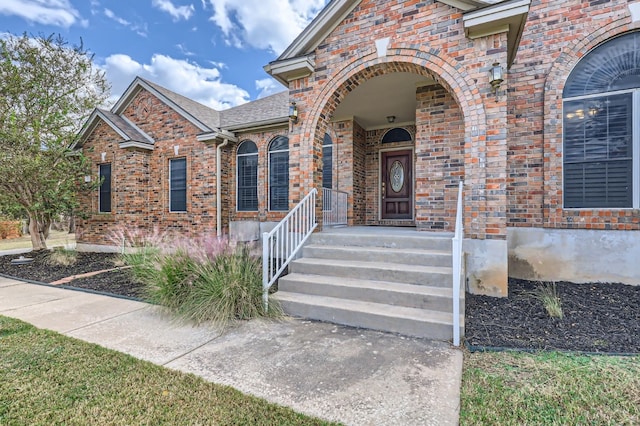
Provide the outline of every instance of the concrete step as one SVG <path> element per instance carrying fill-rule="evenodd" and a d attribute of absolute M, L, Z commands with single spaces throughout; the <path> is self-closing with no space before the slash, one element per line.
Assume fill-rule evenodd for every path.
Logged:
<path fill-rule="evenodd" d="M 311 244 L 305 246 L 303 250 L 303 257 L 327 259 L 335 259 L 361 261 L 380 262 L 406 264 L 415 265 L 451 267 L 451 251 L 416 249 L 399 249 L 380 247 L 354 247 Z"/>
<path fill-rule="evenodd" d="M 281 304 L 285 312 L 289 315 L 346 325 L 398 333 L 411 336 L 441 340 L 447 340 L 452 339 L 452 319 L 451 314 L 440 312 L 368 302 L 321 296 L 278 291 L 274 296 Z M 464 335 L 464 316 L 461 314 L 461 335 Z"/>
<path fill-rule="evenodd" d="M 324 275 L 312 275 L 293 273 L 279 279 L 278 285 L 279 291 L 322 296 L 400 306 L 451 313 L 453 309 L 452 304 L 452 291 L 450 287 L 446 288 L 433 287 L 401 283 L 328 276 Z M 464 292 L 461 292 L 461 310 L 464 309 Z"/>
<path fill-rule="evenodd" d="M 383 281 L 445 288 L 451 285 L 452 268 L 448 267 L 413 265 L 379 262 L 370 262 L 328 259 L 302 258 L 293 261 L 290 265 L 289 273 L 320 275 L 349 278 L 357 278 L 367 280 Z"/>
<path fill-rule="evenodd" d="M 365 232 L 356 234 L 343 232 L 342 233 L 337 230 L 315 233 L 310 236 L 308 243 L 316 245 L 346 246 L 369 247 L 380 247 L 404 249 L 423 249 L 443 251 L 451 251 L 451 239 L 454 234 L 444 233 L 421 232 L 415 231 L 410 232 L 406 231 L 403 235 L 391 235 L 375 233 L 373 229 L 370 234 Z"/>

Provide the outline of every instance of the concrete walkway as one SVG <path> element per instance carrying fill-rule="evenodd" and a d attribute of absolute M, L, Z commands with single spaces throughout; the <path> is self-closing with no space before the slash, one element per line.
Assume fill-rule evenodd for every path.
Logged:
<path fill-rule="evenodd" d="M 294 319 L 244 322 L 222 334 L 210 327 L 181 324 L 171 320 L 158 307 L 139 302 L 69 290 L 29 284 L 0 277 L 0 315 L 21 319 L 34 325 L 123 352 L 166 367 L 198 375 L 209 381 L 229 385 L 242 391 L 311 415 L 352 425 L 453 425 L 458 423 L 462 354 L 445 343 L 404 337 L 391 334 Z"/>

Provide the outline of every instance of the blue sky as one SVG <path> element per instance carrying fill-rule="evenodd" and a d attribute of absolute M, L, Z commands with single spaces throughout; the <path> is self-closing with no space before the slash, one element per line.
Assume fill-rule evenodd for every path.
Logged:
<path fill-rule="evenodd" d="M 93 52 L 95 65 L 104 70 L 112 86 L 112 102 L 119 97 L 136 75 L 140 76 L 217 109 L 233 106 L 285 89 L 262 70 L 262 66 L 275 59 L 326 4 L 327 0 L 47 0 L 0 0 L 0 33 L 43 35 L 60 34 L 72 44 L 78 44 L 82 38 L 85 48 Z"/>

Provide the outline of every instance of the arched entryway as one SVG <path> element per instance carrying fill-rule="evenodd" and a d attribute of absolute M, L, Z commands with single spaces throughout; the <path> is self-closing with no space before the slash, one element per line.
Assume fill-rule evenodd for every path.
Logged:
<path fill-rule="evenodd" d="M 316 124 L 314 140 L 329 130 L 336 136 L 333 142 L 334 168 L 334 189 L 348 193 L 348 224 L 355 225 L 414 226 L 422 230 L 452 231 L 455 217 L 455 203 L 458 182 L 465 177 L 465 122 L 463 110 L 457 100 L 457 96 L 443 78 L 426 68 L 415 64 L 392 61 L 373 65 L 351 75 L 338 85 L 320 110 Z M 321 145 L 324 138 L 315 141 L 314 150 L 322 162 Z M 478 134 L 479 122 L 475 127 Z"/>

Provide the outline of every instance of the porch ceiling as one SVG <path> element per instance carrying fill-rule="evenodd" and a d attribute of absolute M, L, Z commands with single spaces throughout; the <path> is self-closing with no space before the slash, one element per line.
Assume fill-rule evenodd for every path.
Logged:
<path fill-rule="evenodd" d="M 398 72 L 379 76 L 365 82 L 352 91 L 339 105 L 333 115 L 332 121 L 336 122 L 353 119 L 366 130 L 390 127 L 387 116 L 396 116 L 394 125 L 411 124 L 415 123 L 416 103 L 416 87 L 436 83 L 433 79 L 421 75 L 404 72 Z"/>

